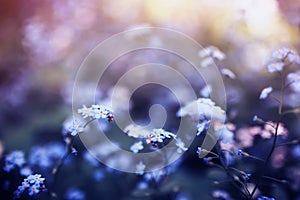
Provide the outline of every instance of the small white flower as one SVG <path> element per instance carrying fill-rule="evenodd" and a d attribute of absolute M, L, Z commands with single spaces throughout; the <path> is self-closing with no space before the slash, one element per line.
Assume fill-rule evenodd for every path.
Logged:
<path fill-rule="evenodd" d="M 69 134 L 73 136 L 75 136 L 79 133 L 84 131 L 83 123 L 77 120 L 72 118 L 73 117 L 71 117 L 66 120 L 65 121 L 63 124 L 63 134 L 65 137 L 68 133 Z"/>
<path fill-rule="evenodd" d="M 152 171 L 150 172 L 145 174 L 144 179 L 148 181 L 150 181 L 154 179 L 157 182 L 159 182 L 162 178 L 166 176 L 166 174 L 167 174 L 169 173 L 165 170 L 167 169 L 161 169 L 159 170 Z"/>
<path fill-rule="evenodd" d="M 293 49 L 288 48 L 284 47 L 282 48 L 280 48 L 276 50 L 272 53 L 273 58 L 277 59 L 282 60 L 286 58 L 287 58 L 288 61 L 292 63 L 296 63 L 300 64 L 300 57 L 298 53 L 298 52 Z"/>
<path fill-rule="evenodd" d="M 163 141 L 165 138 L 164 130 L 162 129 L 153 129 L 151 133 L 152 142 L 163 142 Z"/>
<path fill-rule="evenodd" d="M 129 136 L 135 138 L 145 138 L 151 134 L 151 132 L 142 128 L 142 127 L 137 125 L 131 124 L 127 126 L 126 126 L 124 130 L 123 131 Z"/>
<path fill-rule="evenodd" d="M 299 82 L 300 80 L 300 72 L 299 74 L 300 71 L 299 71 L 295 73 L 294 72 L 290 73 L 287 75 L 287 80 L 288 78 L 289 82 Z"/>
<path fill-rule="evenodd" d="M 282 59 L 286 57 L 289 51 L 289 49 L 285 47 L 283 47 L 278 49 L 274 51 L 273 50 L 272 56 L 273 58 L 278 59 Z"/>
<path fill-rule="evenodd" d="M 226 55 L 216 47 L 214 46 L 209 46 L 205 48 L 204 49 L 199 51 L 198 53 L 199 57 L 203 58 L 209 56 L 218 60 L 224 60 L 226 57 Z"/>
<path fill-rule="evenodd" d="M 92 105 L 92 107 L 94 114 L 94 118 L 98 119 L 103 118 L 101 119 L 106 119 L 108 114 L 109 114 L 109 110 L 104 107 L 105 106 L 99 105 Z"/>
<path fill-rule="evenodd" d="M 173 133 L 171 132 L 166 131 L 162 129 L 163 131 L 164 136 L 167 138 L 175 138 L 175 140 L 177 136 Z"/>
<path fill-rule="evenodd" d="M 212 58 L 211 57 L 207 57 L 203 59 L 200 63 L 201 66 L 205 68 L 213 64 L 214 62 Z"/>
<path fill-rule="evenodd" d="M 137 153 L 144 148 L 143 145 L 142 141 L 138 141 L 140 142 L 135 142 L 132 146 L 131 144 L 130 150 L 135 153 Z"/>
<path fill-rule="evenodd" d="M 288 57 L 289 62 L 294 63 L 300 64 L 300 56 L 299 55 L 296 51 L 292 50 L 288 53 L 287 59 Z"/>
<path fill-rule="evenodd" d="M 141 160 L 136 166 L 136 174 L 141 175 L 145 174 L 144 173 L 144 169 L 145 171 L 146 166 Z"/>
<path fill-rule="evenodd" d="M 296 71 L 296 72 L 289 73 L 287 76 L 287 82 L 290 86 L 293 91 L 298 92 L 300 91 L 300 71 Z"/>
<path fill-rule="evenodd" d="M 107 119 L 108 121 L 112 121 L 113 119 L 113 112 L 109 109 L 102 105 L 98 104 L 94 105 L 90 106 L 92 107 L 86 107 L 84 104 L 82 108 L 78 109 L 78 111 L 76 111 L 84 117 L 82 118 L 86 118 L 89 117 L 93 119 Z"/>
<path fill-rule="evenodd" d="M 86 107 L 84 104 L 83 107 L 79 109 L 78 108 L 78 113 L 82 115 L 84 117 L 82 118 L 93 117 L 94 115 L 94 113 L 92 108 L 90 107 Z"/>
<path fill-rule="evenodd" d="M 212 53 L 212 57 L 218 60 L 224 60 L 226 57 L 226 55 L 218 49 L 215 49 Z"/>
<path fill-rule="evenodd" d="M 260 99 L 266 99 L 268 96 L 273 90 L 274 89 L 270 86 L 265 88 L 261 91 L 259 98 Z"/>
<path fill-rule="evenodd" d="M 159 128 L 161 129 L 154 129 L 150 132 L 152 133 L 146 137 L 146 142 L 147 144 L 152 143 L 157 143 L 157 142 L 161 143 L 167 138 L 175 138 L 176 140 L 176 135 L 170 132 L 163 130 L 165 129 Z"/>
<path fill-rule="evenodd" d="M 207 97 L 205 98 L 209 97 L 210 94 L 212 90 L 212 86 L 211 85 L 207 85 L 200 90 L 200 94 L 204 97 Z"/>
<path fill-rule="evenodd" d="M 189 103 L 183 107 L 178 110 L 177 115 L 178 117 L 191 116 L 193 119 L 198 120 L 199 120 L 200 116 L 204 115 L 207 119 L 209 119 L 214 118 L 212 119 L 223 121 L 225 118 L 225 111 L 220 108 L 221 107 L 216 106 L 214 102 L 211 99 L 207 98 L 200 98 L 196 100 Z"/>
<path fill-rule="evenodd" d="M 266 67 L 268 67 L 268 71 L 271 73 L 275 72 L 276 71 L 282 71 L 283 67 L 284 67 L 284 63 L 282 62 L 275 62 L 270 64 Z"/>
<path fill-rule="evenodd" d="M 177 150 L 177 151 L 179 154 L 183 152 L 183 151 L 187 151 L 189 149 L 185 147 L 185 143 L 179 138 L 177 139 L 176 140 L 176 146 L 178 147 Z"/>
<path fill-rule="evenodd" d="M 230 77 L 228 78 L 235 79 L 236 77 L 236 75 L 230 70 L 226 68 L 222 68 L 224 69 L 221 69 L 221 73 L 225 76 Z"/>
<path fill-rule="evenodd" d="M 198 56 L 201 58 L 203 58 L 211 55 L 209 54 L 212 52 L 209 51 L 205 48 L 203 49 L 198 52 Z"/>
<path fill-rule="evenodd" d="M 76 120 L 73 121 L 73 127 L 69 130 L 71 130 L 71 134 L 72 136 L 76 136 L 78 133 L 83 132 L 84 128 L 83 129 L 83 124 L 80 122 Z"/>

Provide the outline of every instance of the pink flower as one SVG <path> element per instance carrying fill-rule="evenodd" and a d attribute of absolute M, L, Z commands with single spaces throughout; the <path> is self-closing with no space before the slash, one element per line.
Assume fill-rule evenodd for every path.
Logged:
<path fill-rule="evenodd" d="M 269 132 L 271 134 L 275 135 L 275 131 L 276 123 L 272 122 L 273 121 L 269 121 L 265 124 L 264 129 L 264 131 L 265 131 Z M 279 123 L 278 130 L 278 134 L 277 132 L 278 137 L 280 135 L 284 137 L 287 137 L 288 133 L 287 129 L 285 128 L 283 123 Z M 264 138 L 268 138 L 272 136 L 270 134 L 270 136 L 265 132 L 264 132 L 264 136 L 263 133 L 261 136 Z M 265 136 L 267 137 L 264 137 Z"/>

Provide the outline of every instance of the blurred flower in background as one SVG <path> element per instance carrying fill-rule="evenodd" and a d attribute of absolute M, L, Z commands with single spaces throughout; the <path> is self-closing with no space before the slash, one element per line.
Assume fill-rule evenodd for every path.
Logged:
<path fill-rule="evenodd" d="M 169 0 L 89 0 L 17 1 L 3 0 L 0 4 L 0 89 L 1 96 L 0 117 L 0 196 L 5 199 L 32 196 L 37 199 L 51 199 L 82 200 L 102 198 L 107 199 L 170 199 L 240 199 L 237 191 L 226 184 L 226 176 L 211 166 L 207 167 L 200 161 L 195 153 L 202 142 L 205 133 L 214 128 L 222 141 L 220 148 L 222 163 L 228 168 L 238 166 L 254 174 L 261 169 L 247 160 L 254 158 L 253 153 L 263 158 L 275 132 L 272 127 L 276 126 L 276 114 L 273 108 L 278 105 L 271 98 L 279 95 L 280 84 L 276 76 L 290 69 L 286 79 L 287 87 L 283 105 L 289 108 L 296 108 L 290 111 L 296 119 L 287 117 L 278 126 L 278 141 L 280 145 L 275 151 L 271 164 L 275 168 L 268 173 L 281 180 L 284 174 L 290 183 L 275 192 L 271 189 L 266 189 L 266 193 L 259 191 L 254 195 L 256 199 L 273 199 L 273 195 L 280 197 L 275 199 L 299 199 L 300 155 L 299 144 L 288 143 L 289 138 L 298 141 L 300 136 L 298 118 L 300 99 L 299 91 L 300 75 L 299 67 L 300 37 L 300 2 L 296 0 Z M 161 27 L 184 33 L 206 48 L 198 52 L 199 64 L 208 69 L 214 62 L 223 76 L 228 103 L 226 112 L 209 98 L 215 91 L 212 85 L 207 84 L 192 71 L 185 60 L 170 53 L 152 49 L 140 50 L 118 57 L 110 65 L 94 91 L 88 79 L 77 87 L 81 96 L 72 96 L 73 86 L 77 71 L 83 61 L 93 48 L 113 35 L 123 31 L 135 29 L 140 31 L 128 37 L 128 41 L 139 41 L 149 33 L 142 27 Z M 195 123 L 195 138 L 191 146 L 187 148 L 185 142 L 187 138 L 177 138 L 174 152 L 185 155 L 170 167 L 153 172 L 147 172 L 147 163 L 140 162 L 135 166 L 136 174 L 121 173 L 103 165 L 92 156 L 103 156 L 112 166 L 131 165 L 131 160 L 120 156 L 118 149 L 120 147 L 138 154 L 149 148 L 141 140 L 150 136 L 151 142 L 168 143 L 166 133 L 177 133 L 179 118 L 192 116 Z M 186 106 L 180 107 L 174 95 L 161 88 L 145 87 L 132 93 L 126 86 L 136 82 L 130 79 L 124 86 L 113 87 L 120 78 L 133 67 L 146 63 L 161 63 L 179 70 L 191 83 L 198 96 L 198 100 L 188 103 L 184 86 L 178 85 L 175 91 L 185 97 L 182 103 Z M 82 137 L 84 123 L 76 124 L 73 118 L 69 118 L 72 114 L 72 98 L 79 99 L 82 105 L 79 112 L 86 120 L 103 118 L 112 122 L 112 113 L 128 109 L 136 124 L 130 124 L 122 131 L 113 122 L 100 124 L 107 137 L 113 141 L 116 146 L 105 144 L 92 146 L 90 154 L 79 140 L 69 139 Z M 156 129 L 159 134 L 143 129 L 140 125 L 149 122 L 148 108 L 157 103 L 163 105 L 168 115 L 164 129 L 171 131 L 161 133 L 162 129 Z M 220 189 L 216 189 L 211 183 L 213 174 L 224 181 L 224 185 L 220 184 Z M 257 115 L 266 120 L 266 124 L 255 124 L 251 120 L 253 115 Z M 165 44 L 161 38 L 153 36 L 148 42 L 152 44 Z M 71 142 L 78 155 L 65 156 Z M 114 97 L 118 100 L 111 111 L 111 100 L 115 88 L 120 92 Z M 95 94 L 94 104 L 84 105 L 90 95 Z M 239 148 L 248 153 L 243 158 L 235 156 Z M 136 75 L 140 80 L 148 76 L 148 70 Z M 218 127 L 218 120 L 227 119 L 225 127 Z M 175 40 L 173 45 L 189 53 L 190 49 L 179 46 Z M 204 159 L 208 165 L 216 158 L 212 156 Z M 96 58 L 94 62 L 96 71 L 101 58 Z M 59 174 L 54 176 L 52 171 L 56 166 Z M 293 63 L 287 67 L 283 63 Z M 240 160 L 246 160 L 244 164 L 240 164 Z M 102 49 L 109 54 L 109 49 Z"/>

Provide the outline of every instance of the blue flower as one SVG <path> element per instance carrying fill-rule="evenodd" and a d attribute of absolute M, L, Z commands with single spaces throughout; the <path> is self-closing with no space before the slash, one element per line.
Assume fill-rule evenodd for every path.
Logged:
<path fill-rule="evenodd" d="M 114 117 L 113 115 L 113 111 L 112 111 L 104 106 L 99 104 L 95 104 L 97 105 L 93 105 L 89 108 L 88 108 L 84 106 L 83 108 L 78 110 L 78 113 L 82 114 L 84 118 L 89 117 L 93 119 L 106 119 L 110 122 L 113 121 Z"/>
<path fill-rule="evenodd" d="M 163 141 L 165 138 L 164 130 L 162 129 L 153 129 L 152 134 L 153 135 L 152 139 L 153 137 L 152 141 L 155 142 L 163 142 Z"/>
<path fill-rule="evenodd" d="M 208 164 L 209 160 L 209 159 L 204 157 L 202 160 L 205 164 Z"/>
<path fill-rule="evenodd" d="M 99 162 L 92 154 L 87 151 L 85 152 L 84 152 L 83 156 L 84 160 L 88 162 L 88 164 L 94 167 L 95 167 L 99 166 Z"/>
<path fill-rule="evenodd" d="M 39 184 L 36 184 L 32 185 L 30 188 L 29 186 L 28 193 L 31 197 L 32 196 L 39 193 L 40 192 L 39 188 Z"/>
<path fill-rule="evenodd" d="M 142 141 L 137 141 L 139 142 L 135 142 L 132 146 L 131 144 L 130 150 L 135 153 L 137 153 L 144 148 L 143 145 Z"/>
<path fill-rule="evenodd" d="M 64 137 L 69 136 L 67 135 L 75 136 L 79 133 L 84 131 L 82 130 L 84 130 L 83 123 L 70 117 L 70 118 L 67 119 L 63 124 L 63 132 L 62 132 Z"/>
<path fill-rule="evenodd" d="M 19 167 L 21 168 L 26 162 L 24 156 L 24 152 L 22 151 L 16 150 L 18 151 L 12 151 L 10 154 L 6 155 L 5 159 L 5 163 L 3 169 L 4 171 L 9 172 L 15 168 L 15 167 Z"/>
<path fill-rule="evenodd" d="M 33 146 L 30 151 L 29 156 L 29 163 L 33 165 L 39 166 L 40 168 L 45 169 L 51 168 L 56 161 L 56 160 L 61 158 L 65 152 L 65 148 L 63 144 L 58 142 L 52 142 L 45 145 L 43 145 Z"/>
<path fill-rule="evenodd" d="M 20 186 L 18 186 L 18 190 L 21 192 L 23 192 L 30 186 L 27 180 L 24 180 Z"/>
<path fill-rule="evenodd" d="M 26 179 L 30 184 L 39 184 L 44 182 L 45 178 L 43 178 L 42 179 L 41 174 L 37 174 L 33 175 L 29 175 Z"/>
<path fill-rule="evenodd" d="M 21 175 L 26 177 L 30 175 L 31 173 L 32 175 L 32 170 L 28 167 L 23 167 L 25 168 L 21 168 L 20 173 Z"/>
<path fill-rule="evenodd" d="M 109 110 L 104 107 L 105 106 L 99 105 L 92 105 L 92 110 L 93 108 L 94 115 L 93 117 L 97 119 L 103 118 L 101 119 L 106 119 L 108 114 L 109 114 Z"/>
<path fill-rule="evenodd" d="M 199 136 L 202 132 L 206 131 L 210 126 L 210 122 L 212 121 L 208 120 L 204 119 L 205 120 L 201 120 L 197 125 L 197 136 Z"/>
<path fill-rule="evenodd" d="M 264 196 L 259 196 L 257 200 L 275 200 L 275 198 L 272 198 Z"/>
<path fill-rule="evenodd" d="M 250 155 L 242 150 L 240 150 L 242 149 L 238 150 L 238 155 L 240 156 L 249 157 Z"/>
<path fill-rule="evenodd" d="M 176 140 L 176 135 L 170 132 L 165 131 L 165 130 L 161 128 L 159 129 L 153 129 L 150 134 L 146 139 L 146 143 L 148 144 L 151 143 L 161 143 L 167 138 L 175 138 Z"/>
<path fill-rule="evenodd" d="M 136 174 L 141 175 L 145 174 L 144 173 L 144 169 L 145 171 L 146 166 L 141 160 L 136 166 Z"/>
<path fill-rule="evenodd" d="M 293 147 L 291 153 L 292 151 L 293 156 L 299 159 L 300 159 L 300 145 L 297 145 Z"/>
<path fill-rule="evenodd" d="M 288 53 L 287 58 L 289 61 L 289 62 L 294 63 L 300 64 L 300 57 L 298 53 L 294 50 L 292 50 Z"/>
<path fill-rule="evenodd" d="M 226 127 L 224 127 L 217 131 L 217 134 L 221 135 L 220 136 L 220 141 L 223 143 L 228 144 L 232 144 L 234 141 L 234 133 L 231 131 Z"/>
<path fill-rule="evenodd" d="M 212 192 L 212 196 L 215 198 L 217 198 L 225 200 L 232 200 L 232 199 L 228 193 L 226 191 L 222 190 L 215 190 Z"/>
<path fill-rule="evenodd" d="M 139 189 L 145 189 L 149 187 L 148 183 L 144 181 L 140 182 L 139 182 L 136 187 Z"/>
<path fill-rule="evenodd" d="M 45 185 L 44 184 L 45 178 L 43 178 L 40 174 L 36 174 L 34 175 L 30 175 L 26 178 L 25 178 L 20 186 L 19 185 L 17 189 L 14 193 L 14 199 L 20 198 L 23 193 L 27 190 L 29 196 L 32 196 L 39 193 L 41 191 L 46 191 Z"/>
<path fill-rule="evenodd" d="M 256 115 L 254 115 L 252 120 L 255 122 L 258 118 L 258 116 Z"/>
<path fill-rule="evenodd" d="M 282 71 L 283 68 L 285 64 L 282 62 L 275 62 L 270 64 L 266 67 L 268 67 L 268 71 L 271 73 L 278 71 Z"/>
<path fill-rule="evenodd" d="M 227 151 L 224 151 L 224 149 L 221 153 L 220 159 L 222 164 L 226 167 L 233 165 L 235 162 L 235 158 L 233 154 Z"/>
<path fill-rule="evenodd" d="M 84 200 L 86 199 L 85 194 L 82 190 L 75 188 L 72 188 L 68 189 L 64 196 L 64 199 L 67 200 Z"/>
<path fill-rule="evenodd" d="M 181 153 L 180 154 L 183 152 L 188 150 L 188 148 L 186 147 L 184 142 L 179 138 L 177 139 L 176 140 L 176 145 L 178 148 L 177 149 L 177 153 Z"/>
<path fill-rule="evenodd" d="M 95 181 L 100 182 L 102 179 L 103 181 L 103 179 L 105 175 L 103 171 L 104 170 L 98 169 L 93 172 L 93 177 Z"/>
<path fill-rule="evenodd" d="M 249 180 L 252 175 L 253 174 L 247 173 L 244 175 L 245 180 Z"/>

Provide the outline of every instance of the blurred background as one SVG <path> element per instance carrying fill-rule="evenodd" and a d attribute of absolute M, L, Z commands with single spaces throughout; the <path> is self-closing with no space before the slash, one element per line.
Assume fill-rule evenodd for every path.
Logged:
<path fill-rule="evenodd" d="M 252 115 L 261 113 L 266 119 L 275 120 L 274 104 L 270 102 L 262 102 L 258 100 L 259 93 L 263 87 L 279 82 L 273 75 L 267 72 L 266 66 L 270 61 L 272 51 L 278 47 L 288 46 L 300 51 L 300 2 L 296 0 L 148 0 L 88 0 L 84 1 L 78 0 L 30 0 L 26 1 L 12 0 L 2 0 L 0 5 L 0 156 L 3 160 L 4 154 L 14 150 L 23 150 L 28 158 L 36 151 L 33 147 L 42 147 L 45 154 L 52 144 L 63 145 L 63 140 L 61 135 L 62 123 L 71 113 L 72 85 L 77 71 L 83 60 L 96 45 L 115 34 L 131 28 L 152 26 L 170 28 L 188 35 L 203 46 L 214 45 L 226 54 L 227 58 L 222 64 L 234 72 L 238 80 L 225 80 L 228 106 L 227 111 L 230 121 L 238 127 L 252 126 Z M 90 165 L 84 155 L 85 149 L 79 141 L 77 145 L 80 156 L 71 158 L 68 162 L 77 164 L 66 166 L 62 171 L 59 183 L 55 189 L 60 199 L 73 199 L 66 196 L 71 189 L 84 194 L 82 199 L 151 199 L 151 191 L 140 192 L 139 188 L 146 188 L 140 177 L 111 170 L 100 164 Z M 155 199 L 211 199 L 215 186 L 212 184 L 216 171 L 205 167 L 197 157 L 195 151 L 189 151 L 176 165 L 176 171 L 169 176 L 162 187 L 163 196 Z M 160 94 L 165 92 L 160 87 L 154 95 L 146 95 L 153 87 L 145 87 L 143 92 L 137 91 L 133 100 L 132 110 L 134 120 L 147 116 L 149 104 L 165 101 Z M 114 64 L 108 80 L 118 77 L 126 67 L 152 60 L 161 61 L 172 58 L 157 52 L 155 59 L 152 52 L 137 53 L 136 55 L 126 56 Z M 281 199 L 297 199 L 300 189 L 299 179 L 295 183 L 280 190 L 268 189 L 268 194 L 275 194 Z M 278 175 L 280 170 L 289 175 L 293 173 L 293 177 L 300 177 L 299 158 L 295 159 L 273 172 Z M 285 126 L 289 129 L 291 139 L 300 137 L 297 117 L 285 118 Z M 9 199 L 12 192 L 21 181 L 8 184 L 4 175 L 0 174 L 4 194 Z M 294 93 L 287 97 L 286 106 L 292 107 L 300 104 L 299 95 Z M 110 83 L 104 84 L 99 93 L 99 100 L 109 96 Z M 45 174 L 49 173 L 49 168 L 36 165 L 34 170 Z M 203 87 L 203 83 L 193 83 L 197 90 Z M 231 189 L 230 194 L 236 200 L 235 191 Z M 176 105 L 169 110 L 176 113 Z M 169 129 L 176 125 L 169 123 Z M 197 147 L 197 140 L 192 148 Z M 169 194 L 170 190 L 175 194 Z"/>

